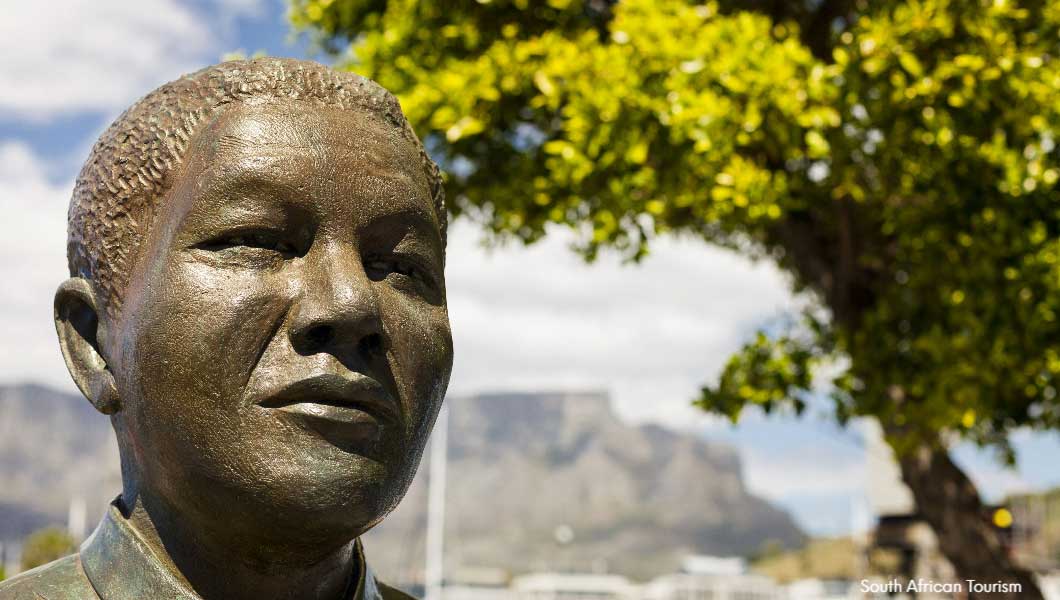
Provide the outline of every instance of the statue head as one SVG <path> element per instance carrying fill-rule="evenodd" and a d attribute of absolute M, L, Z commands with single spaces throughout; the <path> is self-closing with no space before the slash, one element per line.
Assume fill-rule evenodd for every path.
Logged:
<path fill-rule="evenodd" d="M 76 384 L 97 409 L 110 417 L 120 443 L 124 505 L 141 504 L 154 520 L 177 519 L 186 527 L 250 543 L 284 542 L 327 551 L 365 532 L 398 503 L 410 483 L 448 384 L 453 355 L 443 274 L 446 220 L 440 176 L 390 94 L 370 80 L 314 63 L 282 59 L 257 59 L 218 64 L 159 87 L 128 109 L 101 135 L 77 180 L 69 212 L 68 256 L 71 276 L 55 294 L 55 318 L 64 358 Z"/>

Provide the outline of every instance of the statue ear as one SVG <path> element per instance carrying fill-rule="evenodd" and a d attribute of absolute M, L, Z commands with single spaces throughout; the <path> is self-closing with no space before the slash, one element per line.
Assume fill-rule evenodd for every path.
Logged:
<path fill-rule="evenodd" d="M 106 338 L 105 326 L 101 325 L 96 293 L 85 278 L 75 277 L 62 282 L 56 293 L 54 303 L 54 318 L 62 353 L 67 367 L 76 385 L 99 412 L 108 415 L 117 412 L 121 407 L 114 377 L 102 355 L 100 341 Z"/>

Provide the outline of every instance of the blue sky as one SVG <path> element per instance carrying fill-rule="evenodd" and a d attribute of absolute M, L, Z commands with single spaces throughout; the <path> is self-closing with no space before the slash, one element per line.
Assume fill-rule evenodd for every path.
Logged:
<path fill-rule="evenodd" d="M 530 249 L 510 245 L 486 251 L 474 226 L 458 221 L 451 232 L 447 275 L 457 354 L 451 392 L 608 388 L 621 415 L 631 421 L 655 421 L 699 432 L 706 437 L 738 446 L 750 489 L 792 511 L 803 526 L 815 534 L 848 532 L 867 498 L 900 496 L 891 470 L 869 467 L 881 445 L 870 424 L 842 430 L 821 416 L 764 418 L 756 415 L 737 428 L 693 410 L 688 403 L 703 382 L 714 379 L 728 356 L 755 330 L 798 306 L 783 275 L 768 264 L 758 264 L 692 240 L 664 240 L 641 266 L 628 266 L 606 254 L 590 268 L 566 249 L 571 237 L 560 231 Z M 0 382 L 37 381 L 72 391 L 58 353 L 50 319 L 51 294 L 64 276 L 65 210 L 73 180 L 95 137 L 123 108 L 155 86 L 213 62 L 229 51 L 307 58 L 307 41 L 290 39 L 283 0 L 93 0 L 58 0 L 46 3 L 16 3 L 6 8 L 0 31 L 0 197 L 9 211 L 0 246 L 0 279 L 15 283 L 0 291 L 3 367 Z M 1001 470 L 986 453 L 962 446 L 955 453 L 991 500 L 1011 491 L 1057 485 L 1060 474 L 1053 466 L 1060 458 L 1056 434 L 1018 435 L 1020 470 Z"/>

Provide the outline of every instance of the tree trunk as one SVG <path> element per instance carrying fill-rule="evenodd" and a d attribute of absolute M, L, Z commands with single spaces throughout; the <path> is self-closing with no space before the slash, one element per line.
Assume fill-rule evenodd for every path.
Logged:
<path fill-rule="evenodd" d="M 969 592 L 968 598 L 1011 599 L 1043 599 L 1042 594 L 1032 573 L 1016 565 L 1003 543 L 998 531 L 989 520 L 976 488 L 971 481 L 951 459 L 945 449 L 924 444 L 897 457 L 904 482 L 910 489 L 921 517 L 932 527 L 938 539 L 941 551 L 953 565 L 962 581 L 965 590 L 969 579 L 986 584 L 999 582 L 1020 584 L 1019 592 L 988 592 L 979 595 Z"/>

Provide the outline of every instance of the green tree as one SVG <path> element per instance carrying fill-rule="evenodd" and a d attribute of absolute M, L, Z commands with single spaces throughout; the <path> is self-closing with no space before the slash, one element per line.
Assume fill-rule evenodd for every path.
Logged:
<path fill-rule="evenodd" d="M 53 527 L 48 527 L 37 531 L 29 535 L 23 543 L 20 568 L 24 571 L 46 564 L 75 552 L 77 548 L 74 539 L 64 530 Z"/>
<path fill-rule="evenodd" d="M 1025 0 L 849 0 L 706 2 L 671 0 L 481 0 L 474 2 L 391 0 L 292 0 L 291 20 L 349 67 L 396 91 L 410 119 L 449 174 L 447 186 L 453 212 L 475 218 L 490 231 L 533 243 L 553 225 L 573 227 L 588 260 L 607 247 L 638 260 L 661 235 L 689 235 L 779 264 L 814 302 L 798 325 L 779 335 L 760 335 L 732 358 L 716 383 L 705 387 L 698 404 L 736 419 L 746 407 L 801 410 L 811 390 L 828 389 L 838 420 L 871 415 L 880 420 L 922 514 L 938 533 L 942 549 L 964 577 L 1021 582 L 1027 599 L 1038 591 L 1029 575 L 1014 564 L 983 513 L 978 492 L 944 450 L 955 439 L 973 440 L 1013 459 L 1007 436 L 1017 427 L 1053 428 L 1058 420 L 1060 217 L 1055 197 L 1060 168 L 1054 135 L 1060 125 L 1060 2 Z"/>

